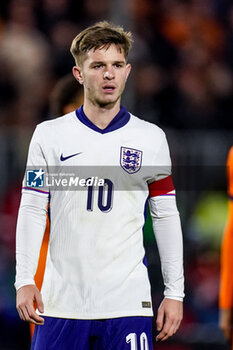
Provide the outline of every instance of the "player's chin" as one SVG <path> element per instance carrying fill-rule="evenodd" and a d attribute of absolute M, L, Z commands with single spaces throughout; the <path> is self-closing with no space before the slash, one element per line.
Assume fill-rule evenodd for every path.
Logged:
<path fill-rule="evenodd" d="M 100 98 L 98 102 L 100 106 L 105 107 L 110 105 L 114 105 L 119 99 L 119 97 L 113 96 L 110 96 L 106 97 L 101 99 Z"/>

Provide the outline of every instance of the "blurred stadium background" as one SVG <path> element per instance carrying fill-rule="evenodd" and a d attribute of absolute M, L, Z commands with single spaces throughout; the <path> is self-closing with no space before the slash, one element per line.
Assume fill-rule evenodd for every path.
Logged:
<path fill-rule="evenodd" d="M 176 185 L 178 204 L 182 219 L 185 245 L 185 261 L 186 291 L 184 319 L 180 330 L 174 338 L 165 344 L 156 344 L 155 349 L 178 350 L 229 349 L 218 326 L 219 250 L 227 212 L 227 202 L 225 168 L 226 155 L 233 141 L 233 5 L 231 0 L 117 0 L 40 0 L 0 0 L 0 7 L 0 350 L 29 350 L 29 327 L 19 320 L 15 307 L 15 292 L 14 288 L 15 260 L 14 254 L 16 217 L 20 196 L 20 189 L 30 137 L 36 124 L 46 119 L 54 117 L 49 111 L 49 96 L 56 82 L 71 70 L 73 62 L 69 49 L 73 37 L 86 26 L 100 20 L 106 19 L 123 26 L 134 33 L 134 46 L 130 59 L 133 69 L 123 101 L 128 109 L 143 118 L 159 125 L 166 131 L 174 166 L 174 180 Z M 156 249 L 149 218 L 145 227 L 145 238 L 155 311 L 162 296 L 162 282 Z"/>

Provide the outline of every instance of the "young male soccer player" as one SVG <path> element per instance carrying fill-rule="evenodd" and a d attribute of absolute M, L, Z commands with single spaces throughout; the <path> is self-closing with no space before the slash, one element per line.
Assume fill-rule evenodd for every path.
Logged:
<path fill-rule="evenodd" d="M 220 327 L 223 331 L 226 339 L 231 343 L 233 349 L 233 277 L 232 273 L 233 269 L 233 256 L 232 252 L 233 246 L 233 148 L 232 146 L 228 154 L 227 163 L 228 188 L 229 202 L 229 212 L 228 219 L 223 238 L 221 252 L 221 262 L 220 285 L 219 301 L 220 313 L 220 318 L 219 323 Z"/>
<path fill-rule="evenodd" d="M 36 188 L 24 181 L 17 227 L 16 255 L 17 263 L 16 270 L 17 308 L 21 319 L 37 324 L 32 344 L 33 350 L 54 349 L 84 350 L 89 349 L 124 350 L 129 349 L 152 350 L 151 322 L 152 310 L 149 279 L 145 264 L 142 231 L 144 220 L 144 209 L 148 196 L 153 225 L 160 255 L 165 287 L 165 296 L 159 308 L 157 318 L 158 340 L 165 340 L 176 332 L 182 319 L 183 279 L 182 237 L 179 216 L 176 206 L 168 146 L 163 130 L 132 115 L 119 103 L 131 68 L 126 61 L 131 44 L 131 34 L 106 22 L 100 22 L 80 33 L 73 41 L 71 48 L 76 64 L 73 70 L 74 76 L 84 88 L 84 104 L 77 110 L 63 117 L 42 123 L 36 127 L 29 149 L 28 166 L 48 168 L 53 165 L 63 168 L 64 164 L 68 166 L 100 169 L 105 172 L 104 185 L 95 190 L 90 185 L 79 191 Z M 50 201 L 51 232 L 45 274 L 41 295 L 34 284 L 34 275 L 45 225 L 47 202 Z M 35 312 L 33 305 L 34 300 L 37 306 L 40 316 Z"/>

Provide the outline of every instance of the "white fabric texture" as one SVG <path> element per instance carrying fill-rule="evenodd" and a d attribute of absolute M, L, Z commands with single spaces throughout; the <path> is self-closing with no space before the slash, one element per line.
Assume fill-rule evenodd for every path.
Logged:
<path fill-rule="evenodd" d="M 48 197 L 44 195 L 36 195 L 30 192 L 31 193 L 23 193 L 22 195 L 18 217 L 17 225 L 16 246 L 16 275 L 17 277 L 15 285 L 16 289 L 28 284 L 35 284 L 34 280 L 34 276 L 36 272 L 40 249 L 46 225 L 46 218 Z"/>
<path fill-rule="evenodd" d="M 184 286 L 183 263 L 183 244 L 182 233 L 179 214 L 176 204 L 176 200 L 174 196 L 164 195 L 163 196 L 153 197 L 149 199 L 149 203 L 155 237 L 157 242 L 161 263 L 161 267 L 165 288 L 164 295 L 165 297 L 182 301 L 184 296 Z"/>

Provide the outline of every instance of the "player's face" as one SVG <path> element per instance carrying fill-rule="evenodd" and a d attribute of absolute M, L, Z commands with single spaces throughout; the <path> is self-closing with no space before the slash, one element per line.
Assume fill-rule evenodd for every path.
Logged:
<path fill-rule="evenodd" d="M 84 61 L 81 68 L 76 67 L 79 74 L 78 81 L 84 85 L 84 99 L 95 105 L 102 107 L 112 106 L 119 102 L 125 86 L 126 81 L 131 69 L 130 65 L 126 63 L 123 51 L 119 49 L 116 45 L 112 44 L 107 48 L 105 47 L 94 50 L 90 50 L 85 57 Z"/>

